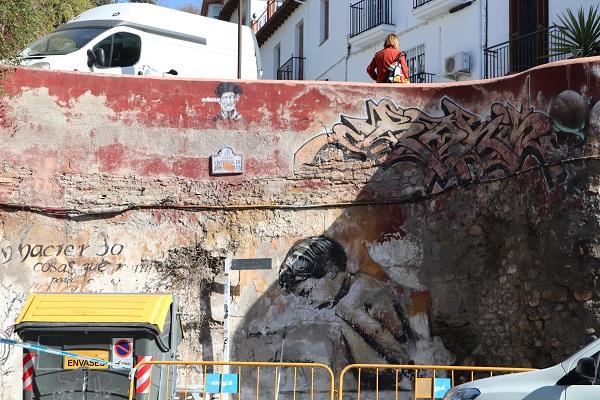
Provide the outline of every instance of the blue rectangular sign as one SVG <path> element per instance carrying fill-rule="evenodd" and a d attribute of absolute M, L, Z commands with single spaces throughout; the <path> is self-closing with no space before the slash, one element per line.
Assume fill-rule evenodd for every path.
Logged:
<path fill-rule="evenodd" d="M 434 383 L 434 396 L 436 399 L 440 398 L 440 399 L 450 390 L 452 386 L 450 378 L 435 378 Z"/>
<path fill-rule="evenodd" d="M 223 374 L 222 377 L 222 383 L 221 385 L 222 393 L 237 393 L 238 389 L 238 378 L 237 374 Z"/>
<path fill-rule="evenodd" d="M 220 393 L 221 374 L 215 373 L 208 373 L 206 375 L 205 392 L 208 393 Z"/>

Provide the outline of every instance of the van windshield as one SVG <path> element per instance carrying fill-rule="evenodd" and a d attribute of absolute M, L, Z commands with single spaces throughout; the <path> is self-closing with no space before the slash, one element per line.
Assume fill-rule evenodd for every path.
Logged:
<path fill-rule="evenodd" d="M 28 57 L 50 55 L 63 55 L 71 53 L 80 49 L 101 33 L 107 28 L 74 28 L 54 32 L 36 41 L 21 53 L 21 57 Z"/>

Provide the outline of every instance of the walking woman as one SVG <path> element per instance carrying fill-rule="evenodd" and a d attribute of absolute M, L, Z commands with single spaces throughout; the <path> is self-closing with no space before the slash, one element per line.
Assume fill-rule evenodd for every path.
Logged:
<path fill-rule="evenodd" d="M 388 68 L 395 62 L 399 62 L 404 78 L 408 81 L 409 73 L 405 55 L 400 50 L 400 46 L 399 37 L 394 34 L 389 34 L 386 38 L 384 44 L 384 48 L 376 53 L 373 58 L 367 69 L 369 76 L 378 83 L 384 83 L 388 82 Z"/>

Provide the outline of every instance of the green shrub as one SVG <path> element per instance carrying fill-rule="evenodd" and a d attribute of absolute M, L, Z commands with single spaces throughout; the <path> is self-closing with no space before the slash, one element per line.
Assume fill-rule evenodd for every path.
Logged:
<path fill-rule="evenodd" d="M 64 23 L 86 10 L 95 6 L 97 1 L 87 0 L 0 0 L 0 60 L 8 60 L 12 59 L 29 44 L 39 37 L 53 30 L 59 25 Z"/>

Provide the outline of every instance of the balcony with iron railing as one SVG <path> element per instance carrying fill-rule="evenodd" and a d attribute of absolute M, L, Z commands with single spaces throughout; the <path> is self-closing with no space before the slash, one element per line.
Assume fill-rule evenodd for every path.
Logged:
<path fill-rule="evenodd" d="M 484 49 L 484 78 L 491 78 L 500 77 L 512 73 L 520 72 L 539 65 L 568 58 L 569 53 L 559 52 L 554 50 L 564 37 L 564 36 L 556 26 L 552 26 L 548 28 L 530 33 Z"/>
<path fill-rule="evenodd" d="M 239 0 L 224 0 L 223 4 L 219 13 L 219 19 L 227 21 L 229 21 L 235 10 L 236 10 L 239 3 Z"/>
<path fill-rule="evenodd" d="M 277 71 L 277 80 L 304 80 L 305 68 L 305 64 L 306 58 L 300 57 L 295 57 L 293 56 L 285 62 Z"/>
<path fill-rule="evenodd" d="M 436 0 L 413 0 L 413 8 L 417 8 L 423 6 L 428 3 L 429 3 Z"/>
<path fill-rule="evenodd" d="M 409 77 L 409 81 L 412 83 L 433 83 L 436 76 L 436 74 L 428 73 L 424 72 L 421 72 L 414 74 Z"/>
<path fill-rule="evenodd" d="M 275 13 L 283 4 L 283 0 L 270 0 L 267 2 L 267 6 L 265 10 L 257 19 L 252 21 L 251 27 L 255 33 L 262 28 L 266 23 Z"/>
<path fill-rule="evenodd" d="M 381 25 L 393 25 L 392 0 L 362 0 L 350 5 L 350 37 L 354 37 L 362 33 Z"/>
<path fill-rule="evenodd" d="M 268 0 L 266 9 L 256 20 L 251 21 L 251 28 L 256 34 L 258 45 L 261 46 L 284 22 L 292 13 L 297 8 L 303 3 L 293 0 Z"/>
<path fill-rule="evenodd" d="M 452 12 L 457 11 L 471 4 L 473 2 L 469 0 L 413 0 L 413 9 L 412 14 L 416 17 L 423 20 L 432 18 L 447 12 Z"/>

